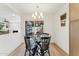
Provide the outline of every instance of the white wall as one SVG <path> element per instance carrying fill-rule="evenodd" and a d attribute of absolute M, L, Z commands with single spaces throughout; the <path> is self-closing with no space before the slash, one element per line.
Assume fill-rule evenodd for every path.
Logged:
<path fill-rule="evenodd" d="M 21 37 L 20 28 L 20 20 L 21 20 L 19 15 L 16 14 L 15 13 L 15 12 L 8 7 L 4 4 L 0 4 L 0 17 L 6 18 L 7 21 L 9 21 L 9 27 L 10 25 L 9 30 L 10 30 L 9 34 L 6 34 L 0 35 L 0 55 L 3 55 L 1 54 L 5 55 L 6 54 L 7 55 L 12 52 L 13 48 L 14 49 L 22 43 L 21 41 L 22 41 Z M 16 29 L 20 32 L 17 33 L 12 34 L 14 33 L 12 33 L 13 29 L 15 30 Z M 15 14 L 14 17 L 13 14 Z"/>
<path fill-rule="evenodd" d="M 55 40 L 54 40 L 56 44 L 60 47 L 66 52 L 69 54 L 69 8 L 68 4 L 64 4 L 66 5 L 63 5 L 63 7 L 59 9 L 53 17 L 54 17 L 54 21 L 55 27 L 54 25 L 55 32 L 54 30 L 55 34 Z M 61 27 L 60 16 L 65 13 L 66 13 L 67 13 L 66 26 L 65 27 Z"/>
<path fill-rule="evenodd" d="M 50 40 L 51 43 L 54 42 L 55 35 L 53 34 L 55 34 L 54 31 L 54 23 L 53 14 L 46 14 L 44 18 L 44 31 L 45 33 L 49 33 L 51 36 L 51 42 Z"/>

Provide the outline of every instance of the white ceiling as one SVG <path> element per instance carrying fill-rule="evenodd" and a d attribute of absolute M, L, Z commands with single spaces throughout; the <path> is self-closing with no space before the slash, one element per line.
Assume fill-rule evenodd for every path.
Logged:
<path fill-rule="evenodd" d="M 9 7 L 23 14 L 26 14 L 31 13 L 31 14 L 35 12 L 36 10 L 37 12 L 37 10 L 36 6 L 40 6 L 39 7 L 38 11 L 45 13 L 54 13 L 55 12 L 65 4 L 66 3 L 11 3 L 7 4 Z"/>

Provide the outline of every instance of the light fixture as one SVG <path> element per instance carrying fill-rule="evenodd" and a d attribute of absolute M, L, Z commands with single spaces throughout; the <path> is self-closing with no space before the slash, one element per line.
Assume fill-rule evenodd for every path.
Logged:
<path fill-rule="evenodd" d="M 39 11 L 39 6 L 36 6 L 36 11 L 32 14 L 32 18 L 36 20 L 41 19 L 43 19 L 43 13 Z"/>

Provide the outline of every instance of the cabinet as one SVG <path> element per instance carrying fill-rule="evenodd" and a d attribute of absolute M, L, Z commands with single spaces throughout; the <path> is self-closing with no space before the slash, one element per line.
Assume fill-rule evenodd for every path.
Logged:
<path fill-rule="evenodd" d="M 25 21 L 25 36 L 30 36 L 37 33 L 38 32 L 39 33 L 43 33 L 43 28 L 44 22 L 42 21 Z"/>
<path fill-rule="evenodd" d="M 75 3 L 77 4 L 73 3 L 71 3 L 70 6 L 70 13 L 69 11 L 70 15 L 70 32 L 69 30 L 70 34 L 70 55 L 79 56 L 79 4 Z"/>

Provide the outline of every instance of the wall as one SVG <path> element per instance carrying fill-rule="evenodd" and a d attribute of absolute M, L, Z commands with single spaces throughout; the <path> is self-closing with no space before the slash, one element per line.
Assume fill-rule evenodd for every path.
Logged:
<path fill-rule="evenodd" d="M 0 35 L 0 55 L 8 55 L 10 53 L 18 46 L 23 42 L 21 42 L 22 38 L 21 40 L 20 26 L 20 16 L 18 15 L 12 10 L 7 6 L 4 4 L 0 4 L 0 17 L 2 17 L 6 18 L 7 21 L 9 21 L 9 30 L 10 30 L 9 34 L 6 34 Z M 16 29 L 20 32 L 17 33 L 12 34 L 14 33 L 12 33 L 13 29 Z M 16 15 L 13 15 L 14 14 Z M 16 25 L 16 26 L 15 27 L 15 25 Z"/>
<path fill-rule="evenodd" d="M 55 33 L 54 31 L 55 35 L 55 40 L 54 40 L 57 45 L 61 48 L 67 53 L 69 54 L 69 8 L 68 4 L 64 4 L 62 8 L 59 9 L 53 17 L 54 17 L 54 21 L 55 27 L 54 25 Z M 67 13 L 66 26 L 65 27 L 61 27 L 60 18 L 61 15 L 65 13 Z"/>

